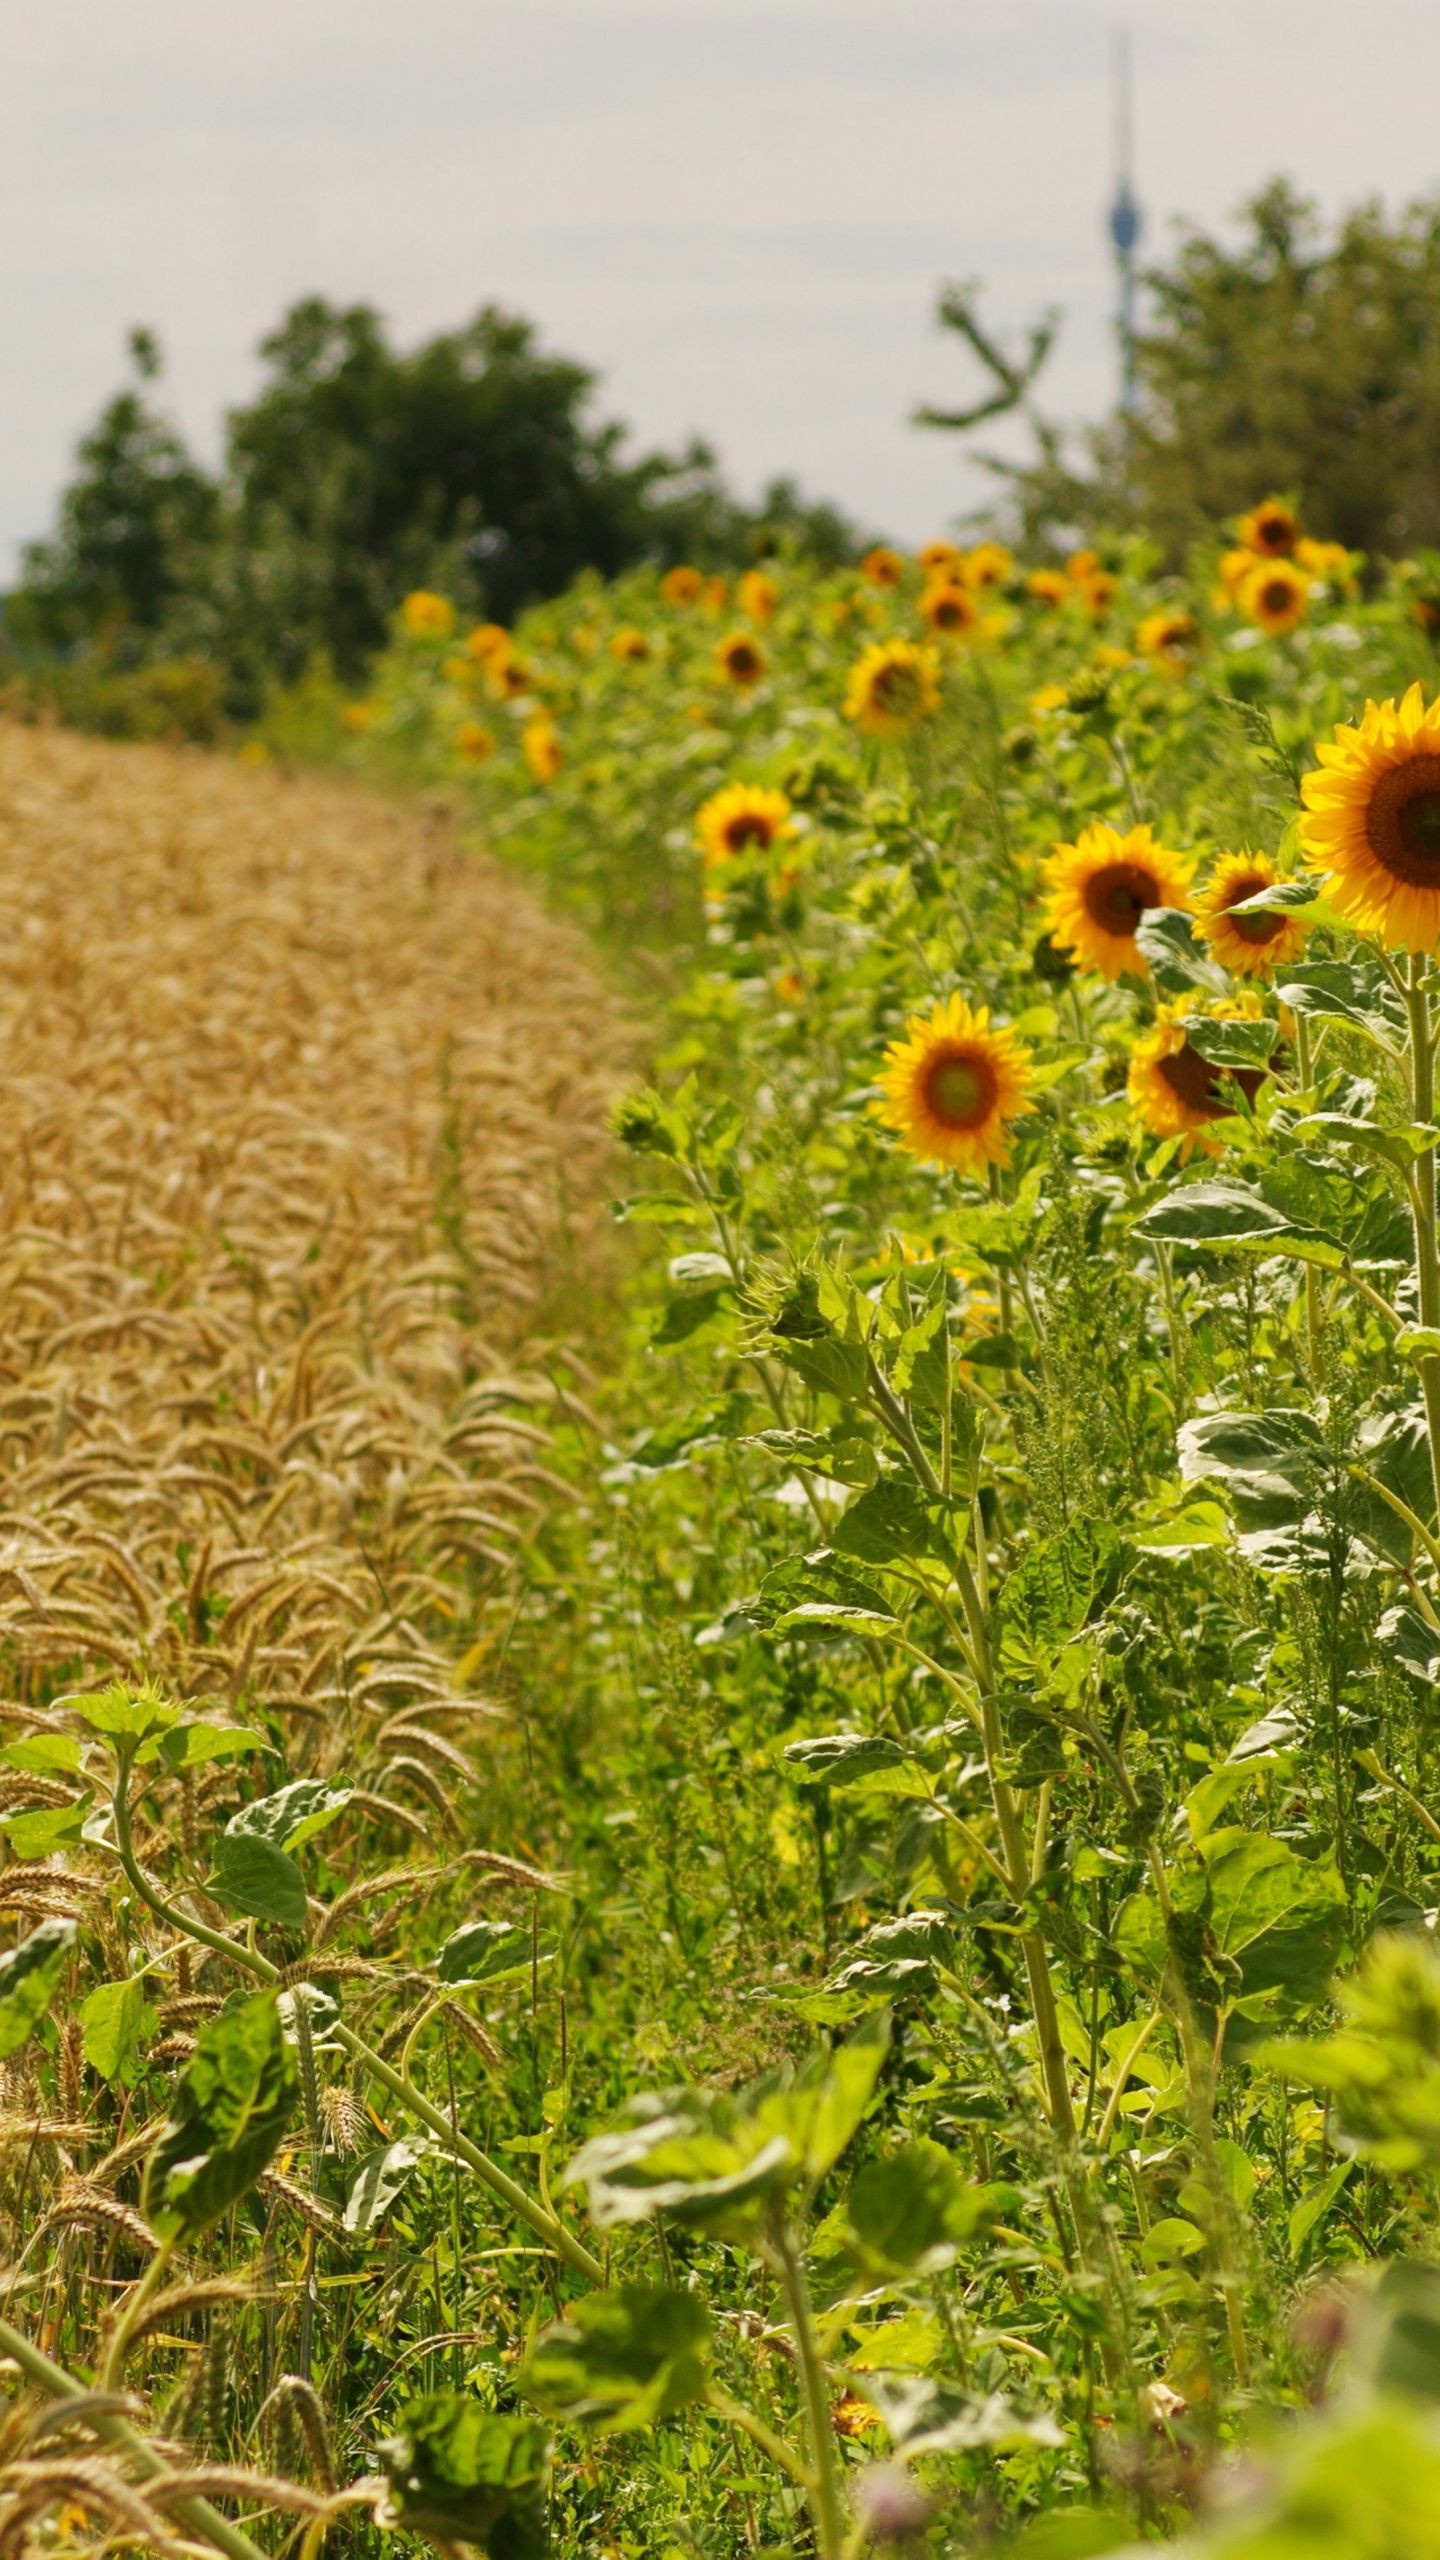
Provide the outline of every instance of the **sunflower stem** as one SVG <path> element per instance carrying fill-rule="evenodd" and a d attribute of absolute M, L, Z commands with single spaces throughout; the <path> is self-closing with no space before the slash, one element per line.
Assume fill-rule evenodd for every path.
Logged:
<path fill-rule="evenodd" d="M 1412 1203 L 1420 1325 L 1427 1330 L 1440 1329 L 1440 1254 L 1437 1250 L 1435 1149 L 1430 1145 L 1414 1159 Z M 1422 954 L 1412 953 L 1407 974 L 1406 1000 L 1409 1023 L 1412 1114 L 1417 1125 L 1430 1124 L 1434 1108 L 1434 1032 L 1425 977 L 1426 962 Z M 1428 1351 L 1417 1362 L 1426 1409 L 1435 1517 L 1440 1518 L 1440 1356 Z"/>

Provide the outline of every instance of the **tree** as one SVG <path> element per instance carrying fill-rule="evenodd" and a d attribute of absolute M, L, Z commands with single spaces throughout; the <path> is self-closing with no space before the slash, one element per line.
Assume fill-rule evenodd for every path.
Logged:
<path fill-rule="evenodd" d="M 1246 207 L 1238 246 L 1190 230 L 1169 264 L 1152 268 L 1144 279 L 1150 317 L 1137 345 L 1138 410 L 1132 423 L 1115 417 L 1084 440 L 1080 464 L 1063 468 L 1054 450 L 1011 477 L 1018 513 L 1029 525 L 1144 524 L 1172 557 L 1271 490 L 1294 493 L 1312 530 L 1373 554 L 1398 556 L 1440 542 L 1440 201 L 1415 204 L 1390 223 L 1375 203 L 1351 211 L 1328 235 L 1314 206 L 1277 181 Z"/>
<path fill-rule="evenodd" d="M 15 628 L 21 638 L 58 651 L 107 628 L 115 642 L 141 655 L 146 640 L 162 629 L 198 553 L 210 542 L 217 519 L 218 491 L 195 464 L 173 426 L 149 404 L 143 387 L 158 377 L 161 364 L 159 345 L 149 331 L 136 329 L 129 338 L 129 353 L 137 380 L 115 396 L 78 448 L 76 474 L 62 497 L 56 531 L 49 541 L 28 545 Z"/>
<path fill-rule="evenodd" d="M 440 585 L 465 609 L 507 621 L 530 602 L 562 590 L 583 567 L 611 575 L 640 558 L 718 560 L 783 539 L 831 561 L 854 548 L 855 532 L 835 510 L 807 505 L 790 482 L 774 483 L 757 514 L 726 493 L 710 449 L 697 441 L 679 455 L 628 455 L 624 427 L 592 416 L 595 376 L 583 365 L 543 350 L 530 322 L 488 305 L 465 327 L 398 353 L 374 310 L 311 298 L 296 304 L 260 350 L 268 373 L 255 400 L 229 414 L 224 472 L 212 487 L 135 389 L 115 400 L 83 447 L 54 542 L 31 547 L 19 607 L 20 628 L 59 648 L 108 628 L 124 633 L 127 648 L 197 653 L 224 666 L 234 708 L 250 708 L 273 678 L 290 679 L 318 655 L 352 681 L 384 638 L 388 615 L 409 587 Z M 139 333 L 131 348 L 139 361 L 152 344 Z"/>

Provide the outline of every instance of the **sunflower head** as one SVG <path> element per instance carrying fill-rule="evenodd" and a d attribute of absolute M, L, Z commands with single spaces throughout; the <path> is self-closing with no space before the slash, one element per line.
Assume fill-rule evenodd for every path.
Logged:
<path fill-rule="evenodd" d="M 526 722 L 521 735 L 521 749 L 529 771 L 537 783 L 548 783 L 556 778 L 564 762 L 559 738 L 552 722 L 542 715 Z"/>
<path fill-rule="evenodd" d="M 454 628 L 456 619 L 455 608 L 447 598 L 429 591 L 415 590 L 406 596 L 401 606 L 401 621 L 406 632 L 413 637 L 446 637 Z"/>
<path fill-rule="evenodd" d="M 651 656 L 651 644 L 646 634 L 637 627 L 626 625 L 616 630 L 610 641 L 610 655 L 619 663 L 645 661 Z"/>
<path fill-rule="evenodd" d="M 729 634 L 716 646 L 715 663 L 718 672 L 723 679 L 744 691 L 759 683 L 766 670 L 766 654 L 758 640 L 748 633 L 737 631 Z"/>
<path fill-rule="evenodd" d="M 1192 614 L 1176 608 L 1162 608 L 1143 619 L 1137 630 L 1135 645 L 1138 653 L 1171 672 L 1184 673 L 1203 643 L 1200 628 Z"/>
<path fill-rule="evenodd" d="M 749 850 L 765 851 L 791 832 L 791 802 L 782 791 L 737 782 L 712 795 L 696 813 L 696 839 L 709 869 L 718 869 Z"/>
<path fill-rule="evenodd" d="M 1331 904 L 1361 929 L 1376 934 L 1387 947 L 1429 952 L 1440 944 L 1440 699 L 1427 706 L 1418 681 L 1399 702 L 1368 703 L 1359 724 L 1337 727 L 1332 740 L 1318 744 L 1319 766 L 1303 777 L 1300 840 L 1310 860 L 1327 872 L 1326 894 Z"/>
<path fill-rule="evenodd" d="M 1192 865 L 1186 857 L 1157 845 L 1149 825 L 1138 826 L 1125 835 L 1105 823 L 1087 825 L 1074 844 L 1058 844 L 1044 869 L 1049 892 L 1046 920 L 1052 941 L 1080 964 L 1113 981 L 1124 974 L 1143 979 L 1150 972 L 1135 937 L 1143 915 L 1153 907 L 1187 908 Z"/>
<path fill-rule="evenodd" d="M 1206 1153 L 1219 1153 L 1218 1141 L 1203 1134 L 1208 1124 L 1235 1111 L 1240 1093 L 1251 1103 L 1264 1078 L 1264 1068 L 1221 1070 L 1201 1054 L 1188 1035 L 1197 1020 L 1261 1020 L 1262 1008 L 1255 995 L 1202 1001 L 1190 995 L 1158 1008 L 1155 1024 L 1131 1051 L 1126 1091 L 1140 1125 L 1158 1137 L 1183 1139 L 1185 1154 L 1197 1143 Z"/>
<path fill-rule="evenodd" d="M 494 652 L 487 663 L 487 680 L 490 691 L 498 699 L 515 699 L 532 689 L 534 682 L 534 669 L 507 644 L 505 650 Z"/>
<path fill-rule="evenodd" d="M 479 763 L 488 759 L 494 752 L 495 742 L 492 733 L 476 720 L 461 721 L 456 730 L 454 743 L 457 753 L 468 762 Z"/>
<path fill-rule="evenodd" d="M 985 541 L 973 547 L 964 557 L 962 567 L 965 583 L 974 590 L 982 592 L 1005 583 L 1012 576 L 1014 569 L 1013 555 L 1005 545 L 995 541 Z"/>
<path fill-rule="evenodd" d="M 859 564 L 860 575 L 873 585 L 882 588 L 895 588 L 901 584 L 905 573 L 905 564 L 900 554 L 889 545 L 879 544 L 874 546 L 864 555 Z"/>
<path fill-rule="evenodd" d="M 745 572 L 738 581 L 737 600 L 741 611 L 751 620 L 763 626 L 772 619 L 779 601 L 780 591 L 776 581 L 766 572 L 757 568 Z"/>
<path fill-rule="evenodd" d="M 1308 929 L 1300 919 L 1282 909 L 1236 916 L 1231 910 L 1276 884 L 1279 874 L 1269 856 L 1242 852 L 1222 856 L 1196 900 L 1196 931 L 1231 972 L 1242 977 L 1264 977 L 1294 962 L 1303 950 Z"/>
<path fill-rule="evenodd" d="M 1074 585 L 1081 586 L 1102 567 L 1099 553 L 1092 548 L 1083 547 L 1068 555 L 1065 564 L 1066 575 Z"/>
<path fill-rule="evenodd" d="M 511 638 L 507 629 L 497 623 L 491 622 L 475 626 L 467 635 L 465 646 L 468 656 L 484 665 L 494 657 L 508 652 L 511 646 Z"/>
<path fill-rule="evenodd" d="M 881 737 L 900 735 L 916 727 L 933 714 L 940 702 L 939 665 L 933 649 L 897 639 L 867 646 L 851 670 L 844 702 L 845 715 L 869 734 Z"/>
<path fill-rule="evenodd" d="M 666 602 L 675 605 L 684 605 L 696 602 L 703 593 L 705 582 L 701 572 L 689 564 L 678 564 L 665 572 L 660 582 L 660 592 Z"/>
<path fill-rule="evenodd" d="M 1299 521 L 1293 509 L 1280 499 L 1272 497 L 1264 501 L 1241 519 L 1237 527 L 1238 541 L 1250 552 L 1264 559 L 1287 557 L 1294 552 L 1300 536 Z"/>
<path fill-rule="evenodd" d="M 1237 588 L 1237 601 L 1242 611 L 1261 629 L 1276 635 L 1292 631 L 1304 618 L 1308 608 L 1310 581 L 1289 559 L 1283 558 L 1257 560 Z"/>
<path fill-rule="evenodd" d="M 931 579 L 922 593 L 919 608 L 922 618 L 937 636 L 952 640 L 961 640 L 974 636 L 980 628 L 982 618 L 980 609 L 970 591 L 951 576 L 942 574 Z"/>
<path fill-rule="evenodd" d="M 1042 566 L 1031 572 L 1026 580 L 1026 591 L 1032 601 L 1043 608 L 1052 609 L 1064 603 L 1071 590 L 1070 582 L 1062 571 Z"/>
<path fill-rule="evenodd" d="M 942 538 L 937 538 L 923 545 L 915 555 L 916 563 L 927 580 L 942 574 L 959 574 L 964 556 L 956 545 Z"/>
<path fill-rule="evenodd" d="M 1294 557 L 1297 565 L 1311 577 L 1325 582 L 1348 594 L 1354 590 L 1356 558 L 1343 543 L 1320 540 L 1302 536 L 1295 545 Z"/>
<path fill-rule="evenodd" d="M 1118 591 L 1118 579 L 1109 571 L 1097 566 L 1085 579 L 1077 582 L 1079 595 L 1094 619 L 1101 620 L 1109 612 Z"/>
<path fill-rule="evenodd" d="M 890 1045 L 879 1080 L 882 1098 L 874 1107 L 883 1123 L 900 1134 L 908 1150 L 920 1160 L 977 1176 L 1009 1160 L 1008 1125 L 1030 1110 L 1031 1057 L 1008 1029 L 991 1029 L 986 1007 L 974 1011 L 960 995 L 953 995 L 926 1017 L 910 1017 L 904 1038 Z"/>

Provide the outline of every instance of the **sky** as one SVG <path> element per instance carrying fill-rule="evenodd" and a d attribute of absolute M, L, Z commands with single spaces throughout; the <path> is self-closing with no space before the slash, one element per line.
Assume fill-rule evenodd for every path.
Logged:
<path fill-rule="evenodd" d="M 0 0 L 0 330 L 7 348 L 0 441 L 0 579 L 50 519 L 76 438 L 121 378 L 126 329 L 152 325 L 167 351 L 164 397 L 206 460 L 218 455 L 223 410 L 255 387 L 258 341 L 291 300 L 312 292 L 378 305 L 406 345 L 495 301 L 534 317 L 549 345 L 596 368 L 603 404 L 652 448 L 704 433 L 746 495 L 786 471 L 872 528 L 915 542 L 947 526 L 994 486 L 953 440 L 906 423 L 916 401 L 960 406 L 978 387 L 969 357 L 933 326 L 935 290 L 945 277 L 981 279 L 985 318 L 1015 338 L 1051 302 L 1066 314 L 1041 406 L 1064 421 L 1100 416 L 1115 393 L 1114 275 L 1104 216 L 1114 179 L 1110 85 L 1114 29 L 1129 25 L 1136 73 L 1136 176 L 1149 254 L 1163 253 L 1178 220 L 1222 227 L 1259 184 L 1283 171 L 1332 210 L 1374 194 L 1393 208 L 1440 185 L 1440 9 L 1434 0 L 1055 0 L 104 0 Z"/>

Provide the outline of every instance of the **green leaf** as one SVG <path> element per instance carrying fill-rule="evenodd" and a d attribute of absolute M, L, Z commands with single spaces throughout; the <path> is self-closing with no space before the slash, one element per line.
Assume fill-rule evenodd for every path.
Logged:
<path fill-rule="evenodd" d="M 1354 2160 L 1343 2160 L 1336 2165 L 1323 2180 L 1293 2207 L 1288 2217 L 1287 2234 L 1291 2255 L 1300 2257 L 1313 2233 L 1336 2200 L 1355 2167 Z"/>
<path fill-rule="evenodd" d="M 1029 1666 L 1037 1657 L 1048 1659 L 1081 1630 L 1096 1604 L 1113 1595 L 1123 1565 L 1124 1541 L 1109 1522 L 1080 1519 L 1033 1548 L 1004 1584 L 998 1613 L 1000 1654 Z"/>
<path fill-rule="evenodd" d="M 47 1774 L 78 1772 L 81 1766 L 82 1746 L 78 1737 L 67 1733 L 41 1732 L 23 1738 L 7 1746 L 0 1754 L 0 1761 L 20 1771 Z"/>
<path fill-rule="evenodd" d="M 208 2020 L 200 2030 L 196 2050 L 174 2092 L 170 2116 L 150 2160 L 144 2182 L 144 2211 L 162 2238 L 194 2240 L 246 2193 L 272 2159 L 293 2113 L 299 2095 L 298 2068 L 284 2032 L 275 1993 L 266 1990 Z"/>
<path fill-rule="evenodd" d="M 17 1857 L 26 1860 L 47 1856 L 56 1850 L 81 1839 L 90 1799 L 88 1792 L 71 1806 L 40 1808 L 0 1816 L 0 1832 L 4 1833 Z"/>
<path fill-rule="evenodd" d="M 209 1889 L 233 1911 L 296 1931 L 305 1925 L 307 1903 L 304 1877 L 296 1861 L 267 1837 L 235 1833 L 229 1826 L 216 1842 L 214 1871 L 208 1880 Z"/>
<path fill-rule="evenodd" d="M 43 1920 L 19 1945 L 0 1957 L 0 2059 L 6 2059 L 24 2044 L 48 2008 L 77 1938 L 77 1925 L 70 1919 L 54 1918 Z"/>
<path fill-rule="evenodd" d="M 276 1847 L 295 1849 L 330 1824 L 349 1803 L 354 1790 L 347 1784 L 315 1778 L 302 1778 L 242 1807 L 228 1822 L 225 1834 L 232 1838 L 255 1838 L 273 1843 Z"/>
<path fill-rule="evenodd" d="M 691 1339 L 723 1315 L 731 1302 L 733 1291 L 728 1283 L 722 1287 L 685 1290 L 671 1297 L 651 1332 L 650 1341 L 653 1348 L 672 1348 Z"/>
<path fill-rule="evenodd" d="M 527 1924 L 479 1920 L 459 1926 L 444 1943 L 436 1960 L 438 1979 L 449 1986 L 495 1983 L 529 1975 L 533 1963 L 547 1964 L 556 1954 L 556 1940 L 550 1933 L 536 1938 Z"/>
<path fill-rule="evenodd" d="M 1238 1999 L 1248 2004 L 1280 1997 L 1290 2009 L 1313 2005 L 1324 1997 L 1341 1950 L 1348 1918 L 1348 1901 L 1342 1881 L 1333 1867 L 1304 1861 L 1280 1841 L 1245 1830 L 1214 1833 L 1204 1847 L 1209 1925 L 1218 1951 L 1238 1967 Z"/>
<path fill-rule="evenodd" d="M 256 1729 L 217 1722 L 193 1722 L 170 1729 L 140 1753 L 142 1760 L 154 1749 L 172 1774 L 269 1749 L 267 1737 Z"/>
<path fill-rule="evenodd" d="M 1232 1182 L 1198 1181 L 1185 1184 L 1149 1208 L 1135 1222 L 1133 1230 L 1138 1236 L 1202 1251 L 1235 1249 L 1294 1259 L 1331 1269 L 1344 1268 L 1347 1253 L 1337 1239 L 1294 1221 L 1258 1195 Z"/>
<path fill-rule="evenodd" d="M 1379 986 L 1365 983 L 1353 966 L 1337 962 L 1313 962 L 1294 966 L 1288 981 L 1277 989 L 1278 1003 L 1315 1018 L 1339 1020 L 1358 1030 L 1383 1049 L 1392 1051 L 1405 1034 L 1404 1014 Z"/>
<path fill-rule="evenodd" d="M 784 1746 L 783 1761 L 802 1784 L 818 1784 L 858 1794 L 927 1798 L 934 1793 L 934 1783 L 919 1760 L 890 1737 L 831 1735 L 796 1741 Z"/>
<path fill-rule="evenodd" d="M 154 2031 L 155 2017 L 146 2000 L 142 1979 L 130 1977 L 122 1981 L 100 1985 L 87 1996 L 80 2009 L 84 2059 L 106 2081 L 127 2083 L 134 2075 L 144 2045 Z"/>
<path fill-rule="evenodd" d="M 535 2420 L 493 2413 L 471 2396 L 436 2391 L 401 2408 L 396 2435 L 379 2447 L 388 2482 L 384 2521 L 448 2544 L 469 2543 L 501 2560 L 529 2560 L 546 2548 L 542 2494 L 550 2455 L 545 2428 Z"/>
<path fill-rule="evenodd" d="M 759 1593 L 741 1605 L 748 1620 L 763 1631 L 775 1633 L 806 1625 L 867 1629 L 893 1627 L 896 1615 L 879 1590 L 826 1548 L 787 1561 L 766 1574 Z"/>
<path fill-rule="evenodd" d="M 861 1493 L 848 1508 L 831 1534 L 835 1550 L 866 1563 L 883 1566 L 914 1564 L 931 1559 L 952 1566 L 955 1552 L 954 1524 L 943 1504 L 928 1501 L 915 1485 L 893 1478 L 883 1478 Z M 959 1516 L 962 1539 L 964 1506 L 956 1504 L 953 1511 Z"/>
<path fill-rule="evenodd" d="M 1138 948 L 1148 962 L 1154 982 L 1166 996 L 1197 989 L 1221 996 L 1229 991 L 1224 973 L 1196 937 L 1190 917 L 1179 909 L 1151 908 L 1142 915 L 1135 936 Z"/>
<path fill-rule="evenodd" d="M 667 2288 L 631 2285 L 590 2295 L 571 2307 L 564 2318 L 539 2335 L 520 2376 L 522 2390 L 552 2416 L 609 2434 L 649 2426 L 704 2397 L 708 2379 L 712 2323 L 704 2302 L 696 2295 Z"/>
<path fill-rule="evenodd" d="M 685 1463 L 695 1452 L 744 1435 L 755 1409 L 753 1398 L 736 1393 L 713 1402 L 673 1422 L 645 1433 L 628 1451 L 626 1464 L 649 1472 L 662 1470 Z"/>
<path fill-rule="evenodd" d="M 428 2156 L 432 2146 L 426 2139 L 400 2138 L 365 2158 L 349 2189 L 343 2217 L 347 2230 L 364 2235 L 377 2228 L 410 2179 L 416 2167 Z"/>
<path fill-rule="evenodd" d="M 1211 1017 L 1197 1014 L 1186 1022 L 1187 1045 L 1216 1068 L 1228 1072 L 1267 1071 L 1279 1041 L 1277 1026 L 1271 1020 L 1240 1017 Z"/>
<path fill-rule="evenodd" d="M 896 2447 L 909 2460 L 928 2455 L 983 2449 L 1016 2452 L 1026 2447 L 1060 2448 L 1066 2439 L 1053 2419 L 1043 2412 L 1028 2416 L 998 2392 L 982 2398 L 925 2375 L 886 2372 L 865 2374 L 859 2386 L 881 2415 Z"/>
<path fill-rule="evenodd" d="M 939 2143 L 922 2138 L 883 2159 L 868 2163 L 857 2175 L 845 2205 L 844 2237 L 861 2268 L 872 2276 L 895 2277 L 933 2273 L 951 2264 L 961 2246 L 980 2235 L 997 2216 L 1015 2201 L 1011 2190 L 977 2183 Z"/>

